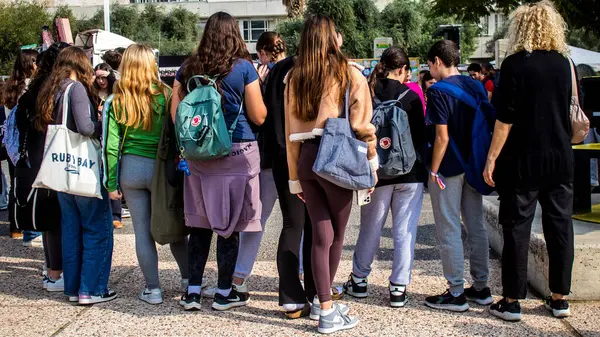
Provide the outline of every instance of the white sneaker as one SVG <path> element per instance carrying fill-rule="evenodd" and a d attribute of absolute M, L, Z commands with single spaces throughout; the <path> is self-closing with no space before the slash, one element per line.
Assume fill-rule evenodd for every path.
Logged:
<path fill-rule="evenodd" d="M 313 320 L 318 321 L 320 318 L 321 312 L 321 308 L 320 303 L 318 299 L 319 298 L 315 296 L 313 303 L 311 305 L 310 319 Z M 343 304 L 339 303 L 335 303 L 335 304 L 340 311 L 342 315 L 347 315 L 350 311 L 349 307 Z"/>
<path fill-rule="evenodd" d="M 63 292 L 64 290 L 64 280 L 61 273 L 61 278 L 57 280 L 53 281 L 48 278 L 46 282 L 46 290 L 50 292 Z"/>
<path fill-rule="evenodd" d="M 25 247 L 42 247 L 43 244 L 42 237 L 41 235 L 29 241 L 23 241 L 22 245 Z"/>
<path fill-rule="evenodd" d="M 139 299 L 147 303 L 152 304 L 154 305 L 163 303 L 163 298 L 162 291 L 160 288 L 149 290 L 151 289 L 145 288 L 139 295 Z"/>
<path fill-rule="evenodd" d="M 125 208 L 122 208 L 122 217 L 123 219 L 130 218 L 131 218 L 131 215 L 129 209 Z"/>

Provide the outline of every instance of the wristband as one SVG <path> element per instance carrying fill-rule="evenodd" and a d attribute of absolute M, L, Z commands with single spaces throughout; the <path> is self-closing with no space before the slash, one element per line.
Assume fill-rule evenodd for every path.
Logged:
<path fill-rule="evenodd" d="M 369 164 L 372 171 L 373 172 L 377 172 L 377 171 L 379 168 L 379 159 L 377 155 L 373 158 L 374 159 L 369 160 Z"/>
<path fill-rule="evenodd" d="M 300 182 L 297 180 L 290 180 L 288 181 L 289 189 L 291 194 L 298 194 L 303 192 L 302 189 Z"/>
<path fill-rule="evenodd" d="M 440 189 L 440 190 L 444 190 L 446 187 L 445 183 L 443 181 L 443 177 L 438 173 L 436 173 L 432 171 L 430 171 L 430 175 L 434 177 L 435 177 L 435 181 Z"/>

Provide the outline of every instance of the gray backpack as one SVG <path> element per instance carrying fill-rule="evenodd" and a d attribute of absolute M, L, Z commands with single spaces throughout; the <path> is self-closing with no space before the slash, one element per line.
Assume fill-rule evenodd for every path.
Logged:
<path fill-rule="evenodd" d="M 382 102 L 376 97 L 374 97 L 374 109 L 371 123 L 376 127 L 376 135 L 378 140 L 377 149 L 377 153 L 379 157 L 380 165 L 378 172 L 379 177 L 385 179 L 391 179 L 409 173 L 412 169 L 417 157 L 412 140 L 407 112 L 398 106 L 399 101 L 407 94 L 410 89 L 406 89 L 396 100 L 391 100 Z"/>

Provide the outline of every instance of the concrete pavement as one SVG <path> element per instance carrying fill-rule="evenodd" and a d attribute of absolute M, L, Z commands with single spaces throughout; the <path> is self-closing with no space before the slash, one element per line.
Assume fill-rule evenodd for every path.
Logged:
<path fill-rule="evenodd" d="M 284 318 L 277 305 L 277 293 L 278 281 L 275 261 L 277 241 L 281 226 L 281 215 L 277 205 L 268 223 L 260 253 L 252 275 L 248 282 L 251 293 L 251 301 L 249 306 L 222 313 L 210 310 L 210 300 L 203 300 L 201 312 L 187 313 L 177 304 L 179 281 L 177 267 L 167 247 L 160 247 L 160 276 L 166 299 L 162 305 L 151 306 L 138 300 L 136 296 L 144 285 L 142 274 L 137 265 L 134 239 L 131 223 L 127 220 L 125 229 L 116 231 L 111 286 L 120 296 L 114 301 L 87 307 L 69 304 L 61 293 L 47 293 L 42 289 L 40 276 L 43 260 L 42 248 L 24 248 L 20 241 L 7 238 L 8 224 L 0 224 L 0 336 L 275 336 L 316 335 L 316 323 L 306 319 L 290 321 Z M 342 301 L 350 306 L 351 314 L 361 319 L 358 328 L 334 334 L 340 336 L 600 336 L 600 302 L 582 302 L 572 303 L 573 318 L 561 320 L 555 319 L 543 308 L 541 300 L 532 293 L 522 304 L 525 319 L 518 323 L 507 323 L 490 316 L 485 307 L 472 304 L 470 312 L 459 314 L 433 310 L 422 305 L 426 296 L 443 292 L 446 288 L 437 249 L 430 200 L 426 195 L 418 233 L 412 283 L 409 288 L 410 299 L 407 307 L 400 309 L 389 308 L 387 287 L 393 248 L 389 218 L 381 242 L 381 246 L 369 280 L 370 297 L 359 301 L 346 296 Z M 358 207 L 355 207 L 347 232 L 343 258 L 335 281 L 340 285 L 351 271 L 351 258 L 359 227 Z M 492 254 L 490 262 L 492 292 L 497 298 L 501 293 L 500 264 L 497 256 Z M 216 265 L 213 254 L 206 271 L 213 285 L 216 281 Z M 467 261 L 465 279 L 470 279 Z"/>

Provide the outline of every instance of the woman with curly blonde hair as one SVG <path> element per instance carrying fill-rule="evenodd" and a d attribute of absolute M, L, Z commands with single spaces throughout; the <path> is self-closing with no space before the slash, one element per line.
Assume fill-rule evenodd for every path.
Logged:
<path fill-rule="evenodd" d="M 518 300 L 526 298 L 528 254 L 532 223 L 538 200 L 542 207 L 542 223 L 549 256 L 549 287 L 552 293 L 545 301 L 546 307 L 556 317 L 565 317 L 570 315 L 569 305 L 565 298 L 570 292 L 574 252 L 572 219 L 574 158 L 571 146 L 571 126 L 569 113 L 572 96 L 576 96 L 577 88 L 572 88 L 572 78 L 576 78 L 572 63 L 568 57 L 568 47 L 565 41 L 566 24 L 550 1 L 543 1 L 535 4 L 519 6 L 511 15 L 509 33 L 512 54 L 503 61 L 497 107 L 497 121 L 484 175 L 487 184 L 496 187 L 500 197 L 499 221 L 503 228 L 504 238 L 502 265 L 503 299 L 491 306 L 490 313 L 507 321 L 517 321 L 521 319 L 521 310 Z"/>
<path fill-rule="evenodd" d="M 156 158 L 164 121 L 169 115 L 168 104 L 171 94 L 171 89 L 161 82 L 158 76 L 158 67 L 152 50 L 149 46 L 134 44 L 125 51 L 121 66 L 120 80 L 115 84 L 112 102 L 108 99 L 110 106 L 107 113 L 105 130 L 106 174 L 106 187 L 112 200 L 122 199 L 121 189 L 130 207 L 135 236 L 137 258 L 147 286 L 139 294 L 139 299 L 150 304 L 159 304 L 164 301 L 158 275 L 158 258 L 155 242 L 150 232 L 152 183 Z M 179 242 L 171 243 L 170 247 L 181 272 L 182 280 L 182 292 L 187 286 L 188 275 L 187 240 L 183 236 Z"/>

